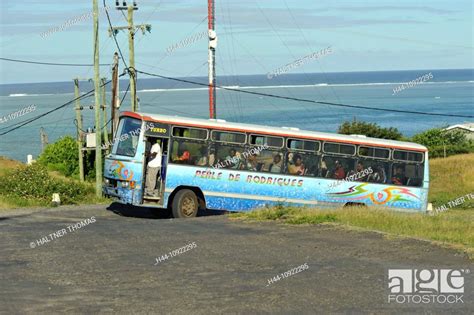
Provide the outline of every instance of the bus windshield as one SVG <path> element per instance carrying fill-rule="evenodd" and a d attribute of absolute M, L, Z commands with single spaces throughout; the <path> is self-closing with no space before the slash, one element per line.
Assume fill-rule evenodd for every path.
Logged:
<path fill-rule="evenodd" d="M 131 157 L 135 156 L 138 144 L 138 139 L 140 134 L 141 126 L 141 120 L 136 119 L 129 117 L 121 118 L 118 128 L 117 136 L 116 136 L 112 152 L 113 154 L 127 156 Z"/>

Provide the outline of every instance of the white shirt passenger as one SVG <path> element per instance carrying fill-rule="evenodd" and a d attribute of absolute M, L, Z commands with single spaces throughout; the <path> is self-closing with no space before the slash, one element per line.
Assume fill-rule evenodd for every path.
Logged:
<path fill-rule="evenodd" d="M 148 162 L 148 167 L 152 167 L 154 168 L 161 167 L 162 158 L 162 154 L 160 144 L 158 143 L 154 143 L 150 151 L 150 153 L 157 153 L 155 157 L 155 158 Z"/>

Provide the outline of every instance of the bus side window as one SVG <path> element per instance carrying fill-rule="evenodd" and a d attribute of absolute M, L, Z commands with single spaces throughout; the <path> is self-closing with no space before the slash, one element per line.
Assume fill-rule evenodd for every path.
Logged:
<path fill-rule="evenodd" d="M 294 175 L 318 176 L 318 171 L 319 157 L 315 154 L 301 151 L 297 151 L 293 152 L 289 152 L 287 155 L 287 174 Z"/>
<path fill-rule="evenodd" d="M 407 164 L 405 167 L 407 179 L 406 185 L 409 186 L 418 187 L 422 185 L 423 179 L 423 172 L 422 165 L 420 164 Z"/>
<path fill-rule="evenodd" d="M 262 150 L 256 154 L 256 160 L 258 165 L 257 169 L 262 172 L 265 172 L 280 173 L 282 168 L 282 154 L 276 151 L 268 150 Z"/>
<path fill-rule="evenodd" d="M 180 140 L 174 139 L 172 147 L 171 160 L 173 163 L 182 164 L 195 165 L 198 163 L 202 163 L 203 166 L 208 164 L 206 159 L 202 159 L 203 154 L 207 156 L 207 145 L 205 142 L 184 140 Z"/>
<path fill-rule="evenodd" d="M 216 144 L 215 147 L 215 153 L 213 159 L 214 160 L 213 164 L 216 168 L 237 169 L 242 169 L 244 163 L 243 152 L 243 147 L 238 146 L 234 145 L 230 145 Z"/>
<path fill-rule="evenodd" d="M 344 179 L 352 173 L 354 172 L 355 166 L 355 161 L 353 158 L 349 158 L 336 156 L 330 156 L 326 155 L 323 159 L 323 161 L 327 169 L 326 178 L 338 179 L 340 180 Z"/>
<path fill-rule="evenodd" d="M 406 183 L 405 168 L 403 164 L 399 163 L 394 163 L 392 166 L 391 179 L 391 183 L 395 185 L 403 185 Z"/>
<path fill-rule="evenodd" d="M 359 159 L 356 165 L 355 173 L 356 177 L 355 181 L 368 182 L 373 183 L 377 183 L 382 184 L 387 182 L 387 176 L 389 167 L 387 162 L 382 160 L 368 159 Z"/>

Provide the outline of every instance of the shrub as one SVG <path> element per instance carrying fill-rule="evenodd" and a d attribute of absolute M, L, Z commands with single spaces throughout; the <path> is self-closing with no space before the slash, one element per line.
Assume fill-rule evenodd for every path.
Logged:
<path fill-rule="evenodd" d="M 338 127 L 338 133 L 347 135 L 354 134 L 367 135 L 365 136 L 384 139 L 400 140 L 402 138 L 402 134 L 397 130 L 399 129 L 391 127 L 389 128 L 384 128 L 379 126 L 375 123 L 371 123 L 360 121 L 355 120 L 351 122 L 345 122 Z"/>
<path fill-rule="evenodd" d="M 48 145 L 38 159 L 39 163 L 45 166 L 49 169 L 58 171 L 66 176 L 71 176 L 79 174 L 78 151 L 78 147 L 75 139 L 70 136 L 66 136 L 61 138 L 54 143 Z"/>
<path fill-rule="evenodd" d="M 76 140 L 70 136 L 64 136 L 54 143 L 48 145 L 43 152 L 38 158 L 38 163 L 46 167 L 50 170 L 57 171 L 68 177 L 79 177 L 79 167 L 78 148 Z M 85 179 L 93 181 L 95 180 L 95 151 L 85 151 L 83 157 L 85 175 Z M 105 154 L 102 150 L 104 159 Z"/>
<path fill-rule="evenodd" d="M 30 166 L 22 166 L 7 172 L 0 183 L 0 194 L 8 197 L 17 198 L 28 200 L 34 199 L 45 205 L 49 204 L 53 193 L 60 193 L 61 204 L 74 204 L 85 198 L 87 194 L 93 193 L 93 189 L 81 183 L 73 181 L 67 181 L 54 178 L 49 175 L 47 169 L 43 166 L 38 164 L 34 164 Z"/>
<path fill-rule="evenodd" d="M 444 157 L 445 151 L 446 149 L 446 157 L 458 154 L 461 154 L 474 153 L 474 146 L 472 145 L 447 145 L 446 147 L 442 146 L 439 146 L 429 147 L 429 154 L 430 158 Z"/>
<path fill-rule="evenodd" d="M 464 132 L 452 130 L 450 132 L 440 128 L 433 128 L 417 134 L 412 137 L 411 141 L 421 144 L 428 147 L 430 155 L 430 157 L 444 157 L 444 153 L 446 149 L 446 156 L 474 152 L 474 146 L 466 138 Z"/>
<path fill-rule="evenodd" d="M 423 145 L 429 147 L 433 147 L 447 145 L 462 145 L 467 142 L 465 134 L 459 131 L 447 131 L 440 128 L 433 128 L 417 134 L 412 137 L 412 141 Z"/>

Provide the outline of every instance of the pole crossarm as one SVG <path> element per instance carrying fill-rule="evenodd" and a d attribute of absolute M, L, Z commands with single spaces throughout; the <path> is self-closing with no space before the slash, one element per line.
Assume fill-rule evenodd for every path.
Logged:
<path fill-rule="evenodd" d="M 138 31 L 136 30 L 141 30 L 143 35 L 147 32 L 151 33 L 151 28 L 152 28 L 151 24 L 141 24 L 139 25 L 134 25 L 132 29 L 133 30 Z M 117 35 L 119 31 L 125 30 L 130 31 L 130 27 L 126 26 L 121 26 L 117 27 L 112 27 L 108 29 L 109 37 L 112 37 L 114 34 Z"/>

